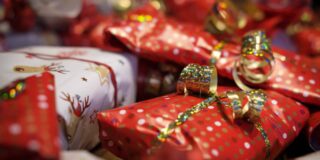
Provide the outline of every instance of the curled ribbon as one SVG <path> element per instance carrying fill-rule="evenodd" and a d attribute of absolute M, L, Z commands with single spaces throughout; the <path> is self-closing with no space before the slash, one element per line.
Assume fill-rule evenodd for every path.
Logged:
<path fill-rule="evenodd" d="M 202 94 L 202 93 L 213 96 L 216 92 L 217 88 L 217 71 L 215 67 L 213 66 L 202 66 L 195 64 L 189 64 L 188 66 L 183 69 L 180 75 L 179 79 L 177 83 L 177 92 L 179 93 L 183 93 L 188 94 L 188 91 L 190 91 Z"/>
<path fill-rule="evenodd" d="M 232 107 L 233 113 L 232 120 L 237 119 L 247 118 L 250 122 L 256 122 L 259 120 L 262 110 L 263 107 L 267 99 L 265 94 L 262 90 L 257 90 L 244 91 L 236 92 L 227 92 L 218 97 L 221 99 L 226 98 L 230 100 L 230 104 L 228 106 Z M 248 103 L 247 103 L 243 106 L 242 107 L 242 103 L 246 97 L 248 99 Z"/>
<path fill-rule="evenodd" d="M 257 129 L 261 134 L 265 141 L 266 145 L 267 153 L 267 157 L 269 157 L 270 149 L 270 143 L 266 133 L 259 122 L 260 116 L 265 103 L 267 99 L 265 93 L 261 90 L 239 91 L 229 91 L 218 96 L 216 91 L 217 89 L 217 72 L 215 66 L 202 66 L 195 64 L 190 64 L 184 68 L 181 73 L 177 85 L 177 92 L 180 93 L 189 94 L 189 92 L 202 94 L 206 94 L 208 97 L 203 101 L 188 109 L 182 113 L 178 115 L 177 119 L 169 124 L 168 126 L 160 130 L 160 132 L 157 136 L 154 146 L 158 146 L 162 143 L 166 141 L 176 128 L 183 124 L 190 117 L 206 108 L 211 104 L 219 101 L 226 98 L 230 100 L 230 104 L 227 106 L 231 106 L 233 113 L 233 119 L 248 119 L 249 121 L 254 123 Z M 249 100 L 243 107 L 242 103 L 245 97 Z"/>
<path fill-rule="evenodd" d="M 245 17 L 240 14 L 242 14 L 235 6 L 230 0 L 219 0 L 214 3 L 214 4 L 210 13 L 207 18 L 205 26 L 208 31 L 214 34 L 221 33 L 233 33 L 235 30 L 243 28 L 247 23 L 247 21 Z"/>
<path fill-rule="evenodd" d="M 266 37 L 265 33 L 262 31 L 253 31 L 248 33 L 244 36 L 241 51 L 241 55 L 238 61 L 234 65 L 233 73 L 233 77 L 236 83 L 241 89 L 246 90 L 253 90 L 244 84 L 239 77 L 240 74 L 247 81 L 254 84 L 259 84 L 265 82 L 271 74 L 275 62 L 273 54 L 270 45 L 270 43 Z"/>

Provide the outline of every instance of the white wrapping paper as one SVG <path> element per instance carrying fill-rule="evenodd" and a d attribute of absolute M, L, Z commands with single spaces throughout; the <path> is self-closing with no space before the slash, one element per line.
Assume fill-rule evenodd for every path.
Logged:
<path fill-rule="evenodd" d="M 97 49 L 89 48 L 57 47 L 30 47 L 10 52 L 0 53 L 0 88 L 19 78 L 23 78 L 46 71 L 54 74 L 56 85 L 56 98 L 57 110 L 59 117 L 62 147 L 64 149 L 91 149 L 99 142 L 98 133 L 98 126 L 96 118 L 96 112 L 113 108 L 115 103 L 114 100 L 115 86 L 112 82 L 112 72 L 113 70 L 116 82 L 117 94 L 117 103 L 119 106 L 129 104 L 135 101 L 136 86 L 135 82 L 137 69 L 137 59 L 131 55 L 127 54 L 116 54 L 108 52 L 104 52 Z M 111 67 L 111 69 L 105 66 Z"/>

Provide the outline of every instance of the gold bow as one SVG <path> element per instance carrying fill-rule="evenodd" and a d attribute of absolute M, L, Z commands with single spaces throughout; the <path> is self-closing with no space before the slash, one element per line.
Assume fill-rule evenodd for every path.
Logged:
<path fill-rule="evenodd" d="M 190 117 L 206 108 L 211 104 L 226 98 L 230 100 L 230 104 L 227 106 L 231 106 L 233 110 L 233 119 L 245 118 L 252 122 L 254 122 L 256 127 L 260 132 L 265 140 L 268 154 L 270 149 L 270 143 L 266 134 L 266 133 L 261 126 L 258 121 L 264 105 L 266 101 L 266 97 L 265 93 L 261 90 L 239 91 L 231 91 L 221 94 L 219 97 L 216 92 L 217 88 L 217 72 L 215 66 L 202 66 L 195 64 L 190 64 L 184 68 L 181 73 L 177 85 L 177 92 L 180 93 L 189 94 L 189 92 L 194 93 L 204 94 L 208 96 L 208 98 L 194 106 L 188 109 L 178 116 L 176 120 L 172 122 L 166 127 L 161 130 L 157 137 L 156 146 L 166 141 L 169 136 L 173 133 L 175 129 L 181 125 Z M 242 102 L 245 96 L 249 101 L 242 107 Z"/>
<path fill-rule="evenodd" d="M 233 111 L 232 117 L 231 120 L 239 119 L 243 119 L 243 118 L 247 119 L 251 122 L 257 122 L 259 119 L 264 105 L 267 99 L 265 94 L 262 90 L 258 89 L 260 90 L 240 91 L 236 92 L 232 91 L 229 91 L 219 96 L 219 99 L 223 99 L 226 98 L 229 100 L 229 104 L 226 105 L 230 107 L 231 107 Z M 243 102 L 246 98 L 249 102 L 242 106 Z"/>

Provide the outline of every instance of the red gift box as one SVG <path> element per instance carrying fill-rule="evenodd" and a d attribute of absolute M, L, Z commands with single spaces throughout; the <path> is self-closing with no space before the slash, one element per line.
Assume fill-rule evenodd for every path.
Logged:
<path fill-rule="evenodd" d="M 49 73 L 45 72 L 45 73 L 23 79 L 16 82 L 1 90 L 0 109 L 1 118 L 0 119 L 0 159 L 51 159 L 49 160 L 59 159 L 59 151 L 60 147 L 58 129 L 58 124 L 55 104 L 54 81 L 53 76 Z"/>
<path fill-rule="evenodd" d="M 171 19 L 166 18 L 160 13 L 151 7 L 139 9 L 128 14 L 128 19 L 106 29 L 106 42 L 118 42 L 118 46 L 126 46 L 122 49 L 129 49 L 136 54 L 141 57 L 158 61 L 169 61 L 184 65 L 191 63 L 204 64 L 210 64 L 213 58 L 212 55 L 218 52 L 221 56 L 216 63 L 219 73 L 224 77 L 232 79 L 232 71 L 235 62 L 239 59 L 241 51 L 241 45 L 233 43 L 223 43 L 208 33 L 202 30 L 202 28 L 197 26 L 182 24 Z M 272 89 L 302 102 L 320 105 L 320 84 L 315 77 L 320 77 L 320 67 L 317 59 L 313 59 L 273 47 L 275 59 L 274 72 L 265 83 L 258 85 L 258 87 Z"/>
<path fill-rule="evenodd" d="M 151 6 L 145 6 L 145 7 L 137 9 L 127 14 L 127 19 L 122 21 L 121 22 L 105 29 L 105 38 L 106 44 L 115 44 L 117 41 L 116 46 L 123 47 L 124 49 L 128 49 L 142 57 L 145 58 L 157 61 L 164 60 L 170 60 L 182 64 L 196 63 L 201 64 L 206 64 L 210 56 L 211 47 L 217 44 L 219 42 L 215 38 L 208 33 L 203 31 L 202 26 L 181 23 L 165 17 L 163 14 Z"/>
<path fill-rule="evenodd" d="M 122 158 L 127 159 L 141 158 L 162 159 L 164 155 L 169 159 L 211 159 L 215 158 L 224 159 L 264 159 L 266 155 L 266 144 L 262 135 L 253 125 L 245 121 L 237 121 L 233 123 L 227 120 L 220 107 L 215 103 L 195 114 L 186 121 L 172 133 L 162 147 L 158 148 L 153 152 L 150 150 L 161 129 L 165 128 L 170 123 L 176 120 L 178 115 L 204 100 L 193 96 L 187 96 L 173 94 L 145 101 L 125 107 L 98 113 L 98 117 L 100 128 L 100 138 L 104 147 L 116 155 Z M 261 114 L 261 125 L 264 129 L 270 143 L 270 159 L 275 158 L 299 133 L 304 124 L 308 118 L 309 114 L 308 110 L 298 102 L 272 91 L 266 91 L 268 99 Z M 228 87 L 218 87 L 218 93 L 237 89 Z"/>

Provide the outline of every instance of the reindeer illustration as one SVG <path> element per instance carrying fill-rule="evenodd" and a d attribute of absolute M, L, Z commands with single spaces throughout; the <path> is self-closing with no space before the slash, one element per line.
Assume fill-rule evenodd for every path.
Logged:
<path fill-rule="evenodd" d="M 101 86 L 105 84 L 108 84 L 109 80 L 109 73 L 110 75 L 109 69 L 102 65 L 91 64 L 90 62 L 89 67 L 90 68 L 85 69 L 91 71 L 98 73 L 98 75 L 100 80 L 100 84 Z"/>
<path fill-rule="evenodd" d="M 35 66 L 30 66 L 18 65 L 14 67 L 14 71 L 22 73 L 41 73 L 46 71 L 57 72 L 63 74 L 64 74 L 68 71 L 63 68 L 65 67 L 59 64 L 61 63 L 52 63 L 49 65 L 44 65 L 39 67 Z"/>
<path fill-rule="evenodd" d="M 73 137 L 75 133 L 77 128 L 78 128 L 79 120 L 83 118 L 83 113 L 84 113 L 86 109 L 90 107 L 91 103 L 88 96 L 85 97 L 84 100 L 81 100 L 81 98 L 79 95 L 75 95 L 75 97 L 71 97 L 70 94 L 63 92 L 62 91 L 63 97 L 60 97 L 60 98 L 69 103 L 69 112 L 73 114 L 71 114 L 70 122 L 67 127 L 66 130 L 68 141 L 71 142 Z"/>

